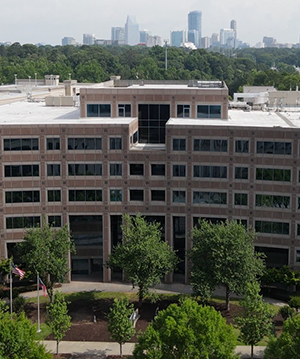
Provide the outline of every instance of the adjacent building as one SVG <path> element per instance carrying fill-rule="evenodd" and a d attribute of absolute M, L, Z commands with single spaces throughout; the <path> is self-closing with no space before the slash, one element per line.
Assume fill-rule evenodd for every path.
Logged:
<path fill-rule="evenodd" d="M 68 95 L 64 102 L 61 96 L 42 102 L 18 102 L 0 106 L 0 199 L 2 206 L 0 213 L 0 257 L 8 257 L 13 253 L 15 244 L 23 238 L 24 228 L 41 223 L 43 217 L 56 227 L 69 224 L 76 247 L 76 254 L 71 255 L 72 274 L 98 274 L 105 281 L 112 281 L 119 273 L 113 273 L 104 265 L 114 245 L 122 240 L 121 226 L 123 213 L 140 213 L 149 221 L 161 223 L 163 238 L 176 250 L 181 262 L 175 273 L 167 277 L 168 281 L 188 282 L 188 269 L 186 253 L 191 247 L 190 231 L 200 218 L 215 222 L 235 219 L 257 231 L 256 249 L 266 252 L 268 266 L 278 266 L 287 264 L 300 269 L 300 132 L 299 111 L 256 111 L 228 110 L 228 89 L 223 81 L 124 81 L 116 77 L 109 82 L 91 86 L 84 85 L 80 87 L 71 81 L 65 83 Z M 74 100 L 72 94 L 80 92 L 80 107 Z"/>
<path fill-rule="evenodd" d="M 201 47 L 202 27 L 202 15 L 201 11 L 193 11 L 188 14 L 188 41 L 194 43 L 197 48 Z"/>
<path fill-rule="evenodd" d="M 132 46 L 136 45 L 138 44 L 140 40 L 139 25 L 136 21 L 135 17 L 133 16 L 127 16 L 127 20 L 125 26 L 125 44 Z"/>
<path fill-rule="evenodd" d="M 180 30 L 178 31 L 171 31 L 170 34 L 171 46 L 175 47 L 179 47 L 183 46 L 183 45 L 186 41 L 186 33 L 184 30 Z"/>

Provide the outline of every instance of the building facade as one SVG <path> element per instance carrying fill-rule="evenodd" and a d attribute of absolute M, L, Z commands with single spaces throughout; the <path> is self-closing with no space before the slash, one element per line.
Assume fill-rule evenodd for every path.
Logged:
<path fill-rule="evenodd" d="M 113 273 L 104 266 L 113 247 L 122 239 L 121 226 L 123 213 L 140 213 L 149 221 L 158 221 L 161 225 L 163 238 L 176 250 L 181 261 L 175 273 L 168 277 L 168 281 L 188 282 L 188 269 L 186 253 L 191 247 L 190 232 L 200 218 L 215 222 L 235 219 L 257 231 L 256 248 L 267 253 L 267 264 L 271 266 L 290 265 L 299 269 L 300 259 L 300 184 L 300 155 L 299 113 L 289 114 L 263 111 L 247 112 L 239 110 L 228 111 L 228 89 L 222 81 L 204 82 L 199 81 L 175 82 L 128 81 L 116 80 L 98 87 L 84 87 L 80 89 L 80 108 L 48 106 L 42 103 L 18 103 L 0 106 L 1 129 L 0 138 L 0 199 L 2 206 L 0 213 L 0 257 L 6 257 L 14 253 L 15 243 L 23 239 L 24 228 L 41 223 L 43 217 L 56 227 L 69 224 L 77 251 L 71 258 L 72 274 L 99 274 L 105 282 L 113 280 L 119 273 Z"/>
<path fill-rule="evenodd" d="M 136 45 L 138 44 L 140 40 L 139 25 L 136 21 L 135 17 L 133 16 L 127 16 L 127 20 L 125 26 L 125 44 L 132 46 Z"/>
<path fill-rule="evenodd" d="M 186 41 L 186 34 L 184 30 L 181 30 L 177 31 L 171 31 L 170 36 L 171 42 L 171 46 L 175 47 L 179 47 L 183 46 L 183 45 Z"/>
<path fill-rule="evenodd" d="M 188 14 L 188 40 L 189 42 L 193 42 L 198 49 L 201 45 L 202 29 L 202 12 L 200 11 L 193 11 Z"/>

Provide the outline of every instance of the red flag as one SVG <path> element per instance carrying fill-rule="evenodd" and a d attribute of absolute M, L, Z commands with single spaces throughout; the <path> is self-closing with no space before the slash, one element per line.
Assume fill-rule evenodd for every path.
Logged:
<path fill-rule="evenodd" d="M 42 287 L 44 297 L 47 297 L 47 290 L 46 286 L 43 282 L 40 277 L 38 277 L 39 281 L 39 285 L 41 289 Z"/>
<path fill-rule="evenodd" d="M 11 262 L 12 272 L 14 274 L 18 275 L 20 278 L 21 279 L 24 277 L 25 273 L 26 272 L 22 270 L 17 267 Z"/>

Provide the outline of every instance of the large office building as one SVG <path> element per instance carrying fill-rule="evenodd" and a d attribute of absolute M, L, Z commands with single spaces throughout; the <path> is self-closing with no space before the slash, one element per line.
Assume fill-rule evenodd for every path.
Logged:
<path fill-rule="evenodd" d="M 125 44 L 132 46 L 139 44 L 140 40 L 139 24 L 136 21 L 135 17 L 133 16 L 127 16 L 127 20 L 125 26 Z"/>
<path fill-rule="evenodd" d="M 11 96 L 0 93 L 0 200 L 2 204 L 0 212 L 0 257 L 11 256 L 16 243 L 22 240 L 25 228 L 40 223 L 44 219 L 58 227 L 69 224 L 77 252 L 71 255 L 72 274 L 98 274 L 105 281 L 111 281 L 117 276 L 104 266 L 114 245 L 122 240 L 121 226 L 123 213 L 140 213 L 149 221 L 156 221 L 161 224 L 163 237 L 176 251 L 181 261 L 176 272 L 168 277 L 168 281 L 188 281 L 188 269 L 186 253 L 191 247 L 190 231 L 200 218 L 212 221 L 237 220 L 257 231 L 256 248 L 266 253 L 268 266 L 288 265 L 299 269 L 300 259 L 300 183 L 300 127 L 299 112 L 228 110 L 228 89 L 222 81 L 169 81 L 160 82 L 123 80 L 116 78 L 103 84 L 80 87 L 70 80 L 65 83 L 68 96 L 48 96 L 45 102 L 34 100 L 34 90 L 30 101 L 18 94 L 14 104 Z M 79 92 L 79 102 L 72 95 Z M 36 93 L 41 97 L 41 89 Z"/>
<path fill-rule="evenodd" d="M 188 41 L 194 43 L 196 47 L 200 47 L 201 46 L 202 28 L 202 15 L 201 11 L 193 11 L 188 14 Z"/>
<path fill-rule="evenodd" d="M 180 30 L 176 31 L 171 31 L 170 34 L 171 46 L 176 47 L 182 47 L 183 45 L 186 41 L 186 34 L 184 30 Z"/>

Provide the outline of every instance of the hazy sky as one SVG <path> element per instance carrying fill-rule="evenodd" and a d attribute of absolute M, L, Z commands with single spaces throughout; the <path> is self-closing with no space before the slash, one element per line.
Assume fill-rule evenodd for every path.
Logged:
<path fill-rule="evenodd" d="M 134 15 L 140 26 L 140 30 L 145 29 L 150 30 L 152 35 L 158 35 L 165 39 L 170 39 L 170 30 L 180 30 L 187 29 L 187 13 L 193 10 L 202 10 L 202 36 L 210 36 L 214 32 L 219 33 L 221 28 L 229 28 L 231 19 L 237 20 L 237 33 L 240 40 L 250 43 L 251 46 L 262 40 L 263 36 L 271 36 L 281 43 L 299 43 L 300 23 L 300 5 L 299 0 L 204 0 L 66 0 L 0 0 L 0 42 L 43 43 L 54 45 L 61 45 L 61 39 L 66 36 L 74 37 L 78 42 L 82 42 L 83 33 L 92 33 L 101 39 L 111 39 L 111 26 L 124 26 L 127 15 Z"/>

